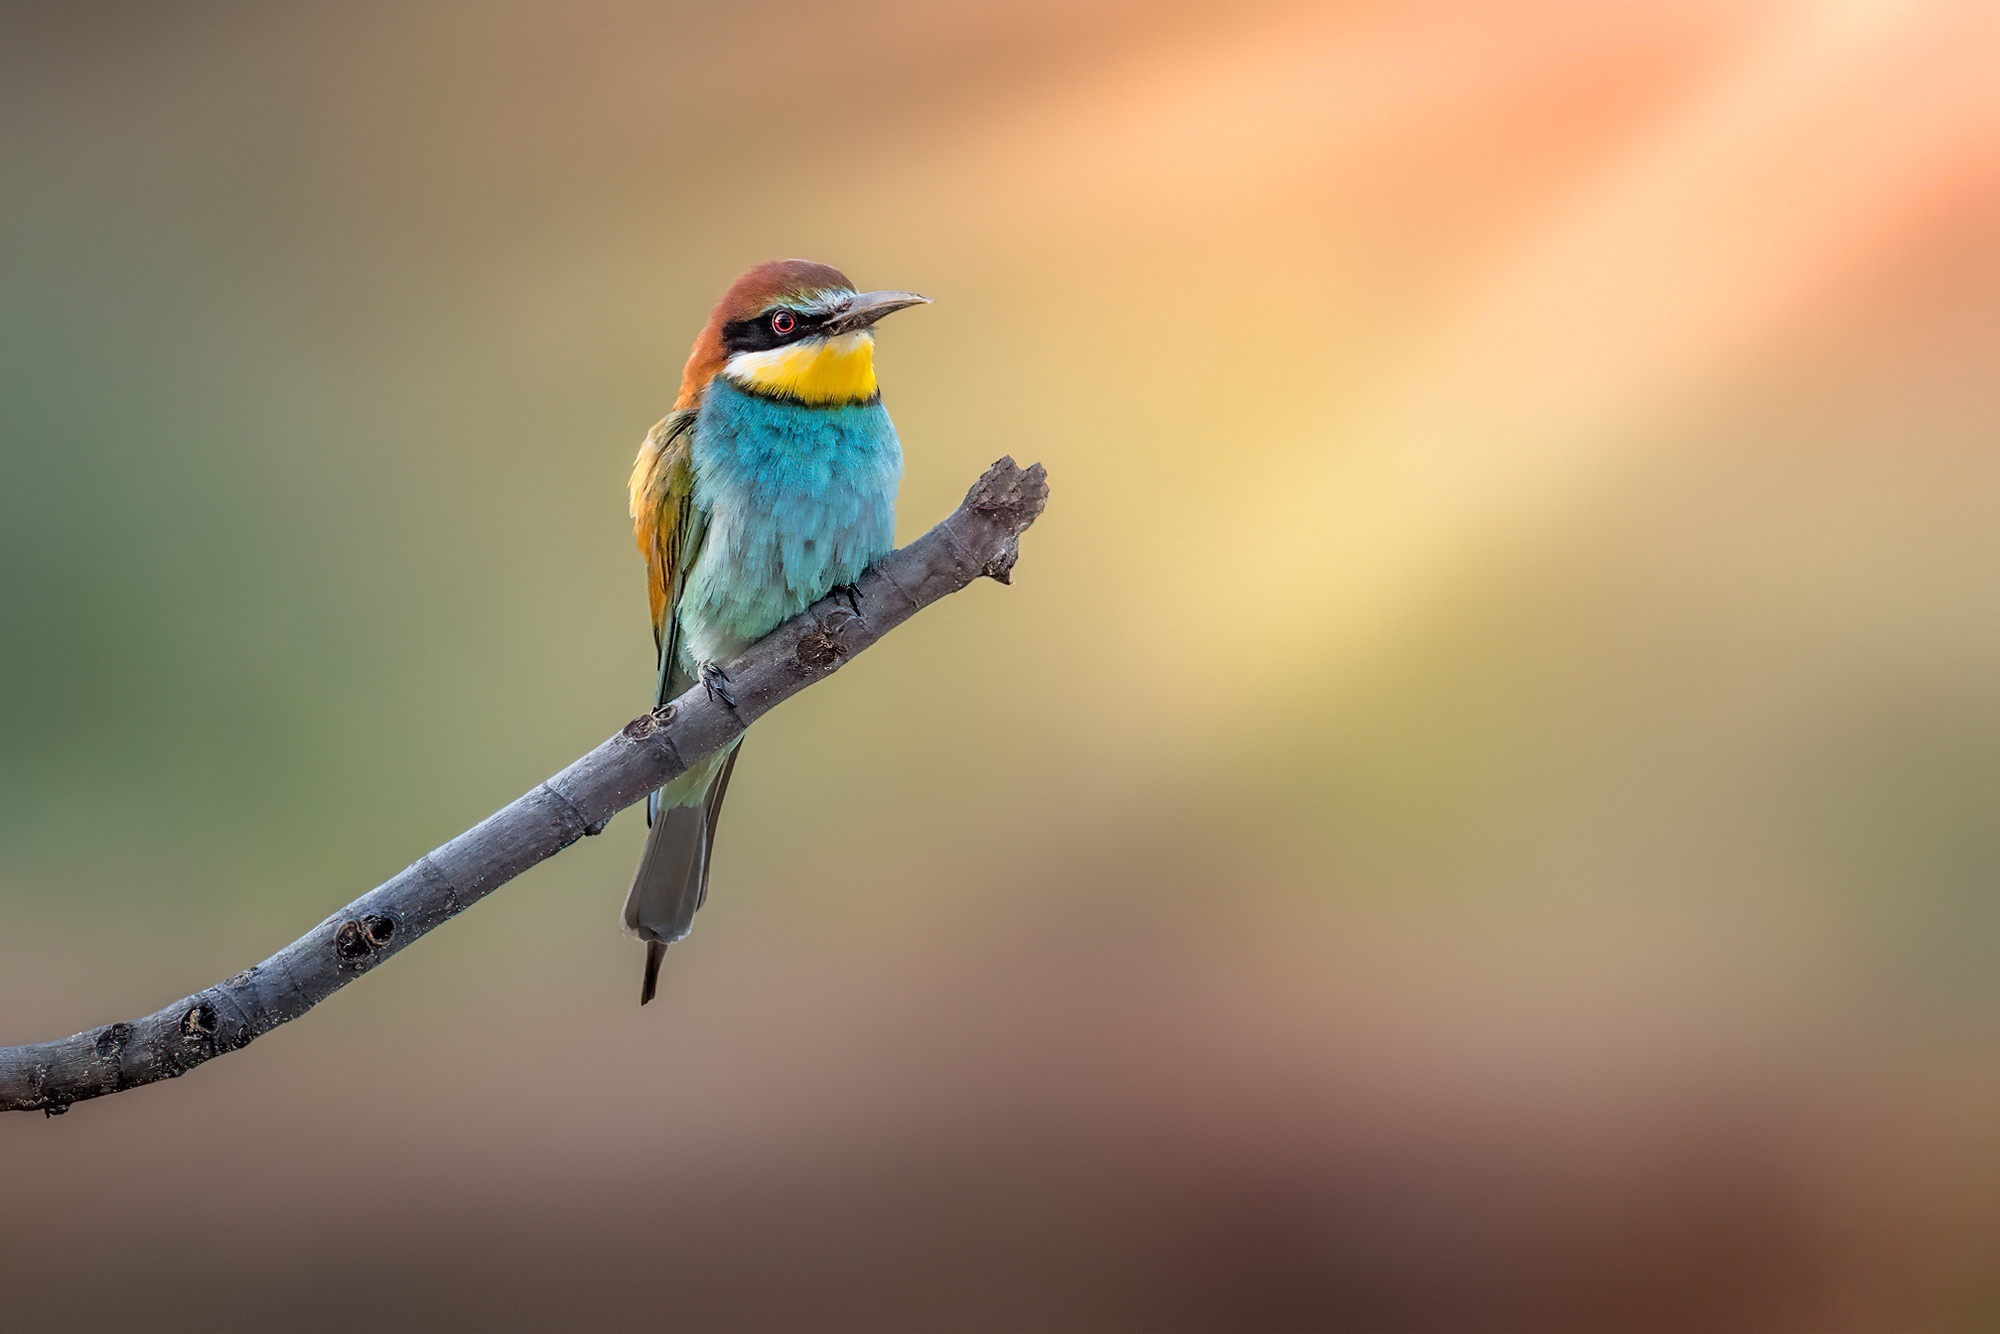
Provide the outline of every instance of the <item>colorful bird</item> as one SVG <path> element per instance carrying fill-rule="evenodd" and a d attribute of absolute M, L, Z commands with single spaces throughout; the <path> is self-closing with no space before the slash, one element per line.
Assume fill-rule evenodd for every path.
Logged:
<path fill-rule="evenodd" d="M 796 259 L 767 262 L 748 271 L 725 292 L 693 346 L 673 411 L 653 428 L 640 449 L 630 480 L 630 512 L 646 569 L 657 656 L 657 703 L 663 704 L 699 682 L 727 701 L 728 681 L 717 667 L 834 589 L 854 584 L 866 567 L 893 547 L 894 501 L 902 468 L 900 444 L 877 388 L 872 327 L 882 316 L 929 300 L 904 291 L 857 292 L 845 276 L 829 266 Z M 706 892 L 717 815 L 738 755 L 734 746 L 696 764 L 648 798 L 650 833 L 624 909 L 625 925 L 647 945 L 641 1004 L 653 999 L 666 946 L 686 937 Z"/>

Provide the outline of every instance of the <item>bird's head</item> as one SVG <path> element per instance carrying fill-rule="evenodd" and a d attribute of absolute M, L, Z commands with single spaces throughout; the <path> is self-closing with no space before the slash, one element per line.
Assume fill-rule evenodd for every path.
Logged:
<path fill-rule="evenodd" d="M 719 374 L 747 392 L 819 406 L 868 402 L 878 395 L 873 359 L 873 325 L 885 315 L 930 300 L 918 294 L 901 291 L 858 292 L 840 271 L 814 262 L 792 259 L 761 263 L 734 282 L 715 307 L 688 360 L 677 407 L 694 407 L 709 382 Z"/>

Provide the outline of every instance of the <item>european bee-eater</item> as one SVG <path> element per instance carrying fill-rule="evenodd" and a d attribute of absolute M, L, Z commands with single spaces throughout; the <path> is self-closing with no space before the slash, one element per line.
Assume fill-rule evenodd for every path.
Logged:
<path fill-rule="evenodd" d="M 639 452 L 630 480 L 630 513 L 645 562 L 657 657 L 657 702 L 662 705 L 699 681 L 727 698 L 727 680 L 716 667 L 838 587 L 852 585 L 872 562 L 892 549 L 895 499 L 903 464 L 898 438 L 881 400 L 873 360 L 875 323 L 885 315 L 929 300 L 904 291 L 858 292 L 837 269 L 804 260 L 778 260 L 751 268 L 724 293 L 692 348 L 673 411 L 651 429 Z M 647 945 L 641 1004 L 653 999 L 666 946 L 685 937 L 706 894 L 716 818 L 737 757 L 734 746 L 695 765 L 648 798 L 649 837 L 624 909 L 625 925 Z"/>

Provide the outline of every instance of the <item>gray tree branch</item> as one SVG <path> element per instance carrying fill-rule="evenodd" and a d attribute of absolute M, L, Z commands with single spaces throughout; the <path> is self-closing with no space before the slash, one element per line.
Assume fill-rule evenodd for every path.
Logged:
<path fill-rule="evenodd" d="M 882 559 L 861 578 L 853 600 L 836 593 L 785 624 L 726 666 L 733 704 L 697 687 L 656 712 L 641 716 L 566 769 L 328 918 L 266 961 L 145 1017 L 45 1043 L 0 1049 L 0 1110 L 63 1113 L 73 1103 L 176 1077 L 291 1020 L 516 876 L 607 824 L 613 815 L 730 741 L 776 704 L 827 676 L 919 610 L 984 576 L 1008 583 L 1020 533 L 1040 515 L 1047 498 L 1046 471 L 1001 459 L 972 488 L 957 510 L 918 540 Z"/>

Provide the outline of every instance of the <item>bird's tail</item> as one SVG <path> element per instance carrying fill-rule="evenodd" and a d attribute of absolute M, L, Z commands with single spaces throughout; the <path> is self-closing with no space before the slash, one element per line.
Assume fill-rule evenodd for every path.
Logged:
<path fill-rule="evenodd" d="M 686 804 L 661 804 L 653 821 L 624 909 L 624 925 L 648 944 L 641 999 L 642 1005 L 653 999 L 667 944 L 684 939 L 691 929 L 695 914 L 705 899 L 717 817 L 736 760 L 737 748 L 707 764 L 709 775 L 692 772 L 688 775 Z M 683 783 L 678 781 L 661 795 L 670 798 Z"/>

